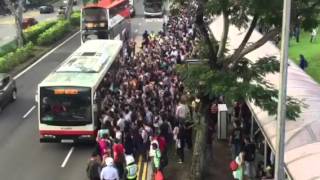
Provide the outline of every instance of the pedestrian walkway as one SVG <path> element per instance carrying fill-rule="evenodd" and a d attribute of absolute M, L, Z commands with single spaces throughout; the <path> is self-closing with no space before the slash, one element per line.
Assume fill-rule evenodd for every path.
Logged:
<path fill-rule="evenodd" d="M 229 168 L 229 164 L 231 160 L 231 155 L 229 147 L 226 141 L 214 141 L 213 146 L 212 159 L 207 158 L 205 169 L 203 176 L 204 180 L 233 180 L 231 172 Z M 188 150 L 185 150 L 185 154 L 186 158 L 185 163 L 181 164 L 176 163 L 178 159 L 174 150 L 169 155 L 170 159 L 169 164 L 164 171 L 165 175 L 166 175 L 166 179 L 171 180 L 187 180 L 189 179 L 191 163 L 192 163 L 192 151 Z"/>

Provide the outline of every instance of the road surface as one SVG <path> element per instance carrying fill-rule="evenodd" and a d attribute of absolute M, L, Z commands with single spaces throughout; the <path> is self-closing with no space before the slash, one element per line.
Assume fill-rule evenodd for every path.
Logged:
<path fill-rule="evenodd" d="M 15 22 L 13 16 L 0 16 L 0 47 L 5 44 L 11 41 L 15 38 L 16 33 L 15 26 Z M 54 4 L 55 11 L 54 13 L 46 14 L 40 14 L 39 10 L 37 9 L 30 10 L 26 12 L 23 14 L 23 18 L 27 18 L 31 17 L 35 18 L 38 22 L 50 21 L 51 20 L 56 20 L 58 16 L 58 6 L 59 6 L 64 3 L 60 2 L 58 2 Z M 79 2 L 77 6 L 74 6 L 74 10 L 79 10 L 81 5 Z"/>
<path fill-rule="evenodd" d="M 75 146 L 66 144 L 40 144 L 38 132 L 37 108 L 34 100 L 37 84 L 45 78 L 51 70 L 64 60 L 75 50 L 80 46 L 80 37 L 79 33 L 72 37 L 60 47 L 45 57 L 37 64 L 20 76 L 16 76 L 16 80 L 18 91 L 18 97 L 17 101 L 7 106 L 0 114 L 0 179 L 15 180 L 39 180 L 43 179 L 48 180 L 85 180 L 86 176 L 85 169 L 87 161 L 94 147 L 82 145 Z M 132 29 L 134 36 L 142 34 L 144 29 L 158 31 L 162 26 L 162 19 L 143 20 L 145 18 L 139 17 L 132 19 Z M 142 1 L 135 5 L 141 9 Z"/>

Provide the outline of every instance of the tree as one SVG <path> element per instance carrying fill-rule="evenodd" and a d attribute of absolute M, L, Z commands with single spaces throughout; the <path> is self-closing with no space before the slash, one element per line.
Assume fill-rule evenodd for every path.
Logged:
<path fill-rule="evenodd" d="M 6 0 L 4 1 L 7 6 L 11 12 L 12 15 L 14 16 L 16 28 L 17 46 L 20 47 L 22 47 L 24 42 L 23 32 L 22 28 L 23 10 L 23 0 Z"/>
<path fill-rule="evenodd" d="M 245 58 L 245 55 L 255 50 L 276 37 L 280 32 L 282 21 L 282 2 L 277 0 L 199 0 L 189 1 L 175 0 L 176 4 L 184 6 L 189 3 L 188 11 L 193 13 L 192 8 L 196 8 L 193 15 L 195 17 L 194 22 L 197 28 L 198 35 L 200 35 L 201 40 L 197 47 L 200 52 L 199 59 L 208 59 L 199 64 L 190 66 L 186 65 L 178 66 L 177 70 L 181 75 L 188 90 L 193 94 L 201 97 L 204 99 L 208 97 L 217 97 L 222 94 L 225 96 L 228 104 L 234 101 L 250 101 L 264 110 L 268 111 L 271 116 L 277 113 L 277 103 L 278 91 L 263 77 L 269 73 L 274 73 L 279 71 L 279 62 L 273 57 L 265 57 L 258 60 L 254 63 Z M 291 25 L 308 30 L 318 25 L 317 19 L 319 12 L 320 0 L 293 0 L 292 20 Z M 226 54 L 227 50 L 227 44 L 230 24 L 236 25 L 239 28 L 247 28 L 246 33 L 239 46 L 233 52 Z M 208 24 L 204 21 L 204 17 L 221 16 L 224 24 L 221 39 L 219 43 L 209 29 Z M 300 107 L 304 103 L 294 98 L 288 96 L 287 105 L 287 118 L 294 119 L 298 117 L 301 111 Z M 197 150 L 194 155 L 191 171 L 194 174 L 190 176 L 192 180 L 201 179 L 201 174 L 203 163 L 199 154 L 202 150 Z M 249 40 L 256 27 L 266 27 L 263 35 L 258 41 L 248 44 Z M 196 128 L 197 139 L 195 143 L 199 146 L 205 147 L 204 141 L 202 136 L 205 132 L 205 128 Z M 202 127 L 207 127 L 206 122 L 198 123 Z M 209 107 L 204 104 L 203 107 Z M 196 6 L 192 7 L 193 3 Z"/>
<path fill-rule="evenodd" d="M 198 0 L 185 2 L 180 0 L 175 0 L 175 3 L 182 5 L 195 3 L 195 24 L 203 43 L 198 46 L 202 53 L 199 58 L 208 59 L 209 68 L 204 65 L 194 67 L 197 72 L 192 74 L 192 68 L 188 68 L 188 72 L 180 68 L 180 72 L 193 75 L 187 81 L 195 80 L 192 82 L 185 82 L 192 89 L 198 86 L 197 82 L 201 81 L 205 82 L 206 86 L 202 90 L 204 96 L 216 96 L 223 93 L 230 100 L 250 100 L 271 114 L 276 114 L 277 91 L 267 82 L 262 78 L 265 74 L 275 72 L 279 70 L 279 63 L 272 57 L 265 57 L 253 64 L 244 56 L 263 45 L 267 42 L 274 39 L 279 34 L 282 23 L 282 2 L 277 0 Z M 292 0 L 295 5 L 292 11 L 292 20 L 291 24 L 309 30 L 318 25 L 318 14 L 320 10 L 320 1 L 316 0 Z M 227 38 L 229 34 L 229 27 L 231 23 L 239 28 L 247 28 L 246 33 L 239 46 L 231 53 L 226 56 L 227 46 Z M 208 28 L 208 24 L 204 21 L 204 17 L 218 16 L 216 15 L 222 15 L 224 24 L 220 42 L 219 43 Z M 289 119 L 294 119 L 298 117 L 300 112 L 299 101 L 293 98 L 289 98 L 288 104 L 287 113 Z M 249 40 L 255 28 L 264 26 L 267 30 L 260 39 L 255 42 L 248 44 Z"/>
<path fill-rule="evenodd" d="M 73 1 L 75 0 L 68 0 L 67 5 L 65 12 L 65 19 L 69 20 L 71 16 L 73 7 Z"/>

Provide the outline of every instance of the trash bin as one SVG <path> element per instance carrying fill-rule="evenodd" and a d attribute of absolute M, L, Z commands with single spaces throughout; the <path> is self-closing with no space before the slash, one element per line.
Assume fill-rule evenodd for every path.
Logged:
<path fill-rule="evenodd" d="M 218 139 L 221 140 L 225 140 L 227 139 L 228 123 L 228 109 L 226 105 L 227 104 L 218 104 L 218 122 L 217 131 Z"/>

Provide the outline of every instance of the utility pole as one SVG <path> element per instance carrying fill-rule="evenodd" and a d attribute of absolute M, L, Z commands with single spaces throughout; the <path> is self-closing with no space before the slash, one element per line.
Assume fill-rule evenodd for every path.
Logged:
<path fill-rule="evenodd" d="M 277 125 L 276 148 L 276 153 L 275 176 L 275 180 L 281 180 L 285 179 L 284 168 L 284 161 L 285 139 L 285 131 L 286 111 L 286 107 L 287 85 L 287 78 L 288 56 L 288 47 L 289 37 L 290 27 L 289 29 L 290 24 L 291 4 L 291 0 L 284 0 L 283 7 L 282 31 L 281 39 L 281 53 L 280 60 L 281 58 L 280 67 L 280 76 L 279 89 L 277 119 Z"/>

